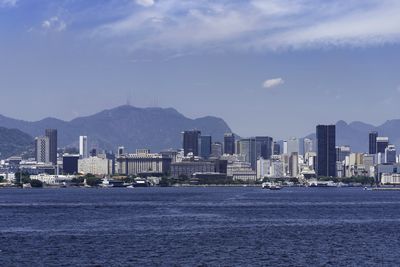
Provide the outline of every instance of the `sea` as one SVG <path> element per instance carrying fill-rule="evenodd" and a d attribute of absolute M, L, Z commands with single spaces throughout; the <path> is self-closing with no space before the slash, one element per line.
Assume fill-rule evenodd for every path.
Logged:
<path fill-rule="evenodd" d="M 400 266 L 400 191 L 370 191 L 359 188 L 285 188 L 280 191 L 270 191 L 255 187 L 176 187 L 172 188 L 98 189 L 71 188 L 59 189 L 0 189 L 0 266 Z"/>

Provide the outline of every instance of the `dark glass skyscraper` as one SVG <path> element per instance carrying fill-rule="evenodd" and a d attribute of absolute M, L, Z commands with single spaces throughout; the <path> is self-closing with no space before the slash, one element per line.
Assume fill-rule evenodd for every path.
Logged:
<path fill-rule="evenodd" d="M 45 136 L 49 138 L 49 150 L 50 162 L 55 165 L 57 164 L 57 152 L 58 140 L 57 135 L 58 137 L 57 130 L 55 129 L 46 129 L 45 132 Z"/>
<path fill-rule="evenodd" d="M 377 154 L 377 141 L 378 133 L 376 132 L 370 132 L 369 135 L 369 154 Z"/>
<path fill-rule="evenodd" d="M 183 132 L 183 144 L 184 154 L 186 157 L 189 153 L 193 153 L 194 156 L 199 156 L 199 140 L 201 133 L 202 132 L 195 130 L 191 130 L 193 131 L 187 131 Z"/>
<path fill-rule="evenodd" d="M 235 137 L 233 133 L 226 133 L 224 136 L 224 154 L 228 154 L 231 155 L 235 154 Z"/>
<path fill-rule="evenodd" d="M 212 152 L 212 137 L 210 136 L 201 136 L 200 139 L 200 156 L 205 159 L 208 159 Z"/>
<path fill-rule="evenodd" d="M 317 172 L 318 176 L 332 177 L 336 177 L 336 129 L 335 125 L 319 125 L 316 127 L 317 147 Z"/>
<path fill-rule="evenodd" d="M 273 148 L 273 137 L 263 136 L 261 137 L 257 137 L 255 138 L 256 140 L 257 158 L 261 157 L 264 159 L 270 159 L 272 154 Z"/>

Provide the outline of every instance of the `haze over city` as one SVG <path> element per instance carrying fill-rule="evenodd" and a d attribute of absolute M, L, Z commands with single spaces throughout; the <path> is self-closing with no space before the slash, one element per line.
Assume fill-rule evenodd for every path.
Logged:
<path fill-rule="evenodd" d="M 178 1 L 174 0 L 66 1 L 48 1 L 0 0 L 0 87 L 7 100 L 2 102 L 0 114 L 24 120 L 38 120 L 49 116 L 67 120 L 130 102 L 133 106 L 144 107 L 151 106 L 172 107 L 191 118 L 212 115 L 223 118 L 235 132 L 242 136 L 267 135 L 283 138 L 308 135 L 318 123 L 333 123 L 342 119 L 348 121 L 358 120 L 378 125 L 389 119 L 400 118 L 400 112 L 397 106 L 400 93 L 400 80 L 397 73 L 400 68 L 400 2 L 391 0 L 344 1 L 292 0 L 276 1 Z"/>

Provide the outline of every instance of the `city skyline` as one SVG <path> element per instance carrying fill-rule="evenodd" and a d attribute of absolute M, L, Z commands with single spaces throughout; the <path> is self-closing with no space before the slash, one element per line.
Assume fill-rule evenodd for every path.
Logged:
<path fill-rule="evenodd" d="M 389 119 L 400 118 L 400 113 L 396 107 L 400 83 L 396 71 L 400 67 L 399 20 L 396 15 L 400 9 L 400 4 L 395 1 L 332 2 L 312 1 L 223 1 L 217 4 L 210 1 L 189 1 L 185 4 L 175 1 L 101 1 L 89 4 L 84 1 L 43 1 L 36 3 L 20 0 L 2 0 L 0 4 L 0 34 L 5 37 L 0 49 L 3 59 L 0 68 L 4 78 L 0 83 L 0 88 L 7 92 L 7 99 L 0 110 L 0 114 L 29 121 L 52 117 L 68 120 L 80 116 L 84 116 L 129 102 L 138 107 L 155 106 L 175 108 L 191 118 L 213 115 L 223 118 L 240 136 L 263 135 L 288 137 L 307 135 L 317 123 L 334 123 L 339 120 L 352 121 L 358 120 L 377 125 Z M 195 28 L 199 33 L 197 39 L 191 35 L 187 28 Z M 162 43 L 157 41 L 158 30 L 163 30 Z M 27 112 L 29 106 L 42 101 L 47 105 L 37 105 Z M 262 123 L 244 118 L 262 118 Z M 253 20 L 245 20 L 251 13 Z"/>

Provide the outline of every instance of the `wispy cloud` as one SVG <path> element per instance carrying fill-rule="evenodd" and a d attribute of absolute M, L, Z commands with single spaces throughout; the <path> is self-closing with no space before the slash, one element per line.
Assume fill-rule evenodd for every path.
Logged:
<path fill-rule="evenodd" d="M 53 31 L 60 32 L 66 30 L 67 26 L 65 22 L 58 17 L 56 16 L 49 19 L 43 21 L 41 26 L 42 26 L 43 29 L 47 31 Z"/>
<path fill-rule="evenodd" d="M 0 0 L 0 7 L 12 7 L 16 6 L 16 5 L 18 1 L 19 0 Z"/>
<path fill-rule="evenodd" d="M 400 0 L 331 1 L 311 0 L 258 0 L 238 1 L 186 0 L 188 1 L 172 0 L 155 1 L 151 0 L 136 0 L 136 3 L 148 8 L 132 8 L 129 14 L 113 21 L 100 26 L 95 31 L 95 36 L 113 40 L 119 37 L 132 49 L 170 49 L 174 50 L 191 49 L 205 49 L 210 48 L 264 50 L 316 48 L 342 46 L 369 46 L 373 45 L 400 42 Z"/>
<path fill-rule="evenodd" d="M 280 78 L 275 78 L 273 79 L 269 79 L 265 81 L 264 80 L 263 87 L 269 89 L 270 89 L 281 85 L 285 83 L 284 79 Z"/>
<path fill-rule="evenodd" d="M 136 3 L 139 5 L 147 7 L 154 5 L 155 1 L 154 3 L 154 0 L 136 0 Z"/>

